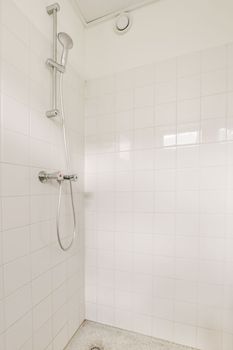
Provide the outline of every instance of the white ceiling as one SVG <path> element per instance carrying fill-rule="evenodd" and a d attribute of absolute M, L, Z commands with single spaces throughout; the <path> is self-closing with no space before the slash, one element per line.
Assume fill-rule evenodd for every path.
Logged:
<path fill-rule="evenodd" d="M 157 0 L 76 0 L 80 12 L 86 24 L 102 19 L 118 13 L 125 10 L 131 10 L 145 5 L 152 2 Z"/>

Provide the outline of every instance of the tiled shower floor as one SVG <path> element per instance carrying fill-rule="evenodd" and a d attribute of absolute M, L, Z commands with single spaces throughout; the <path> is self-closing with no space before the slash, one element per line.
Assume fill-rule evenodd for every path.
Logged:
<path fill-rule="evenodd" d="M 196 350 L 193 348 L 179 345 L 158 339 L 151 337 L 146 336 L 112 327 L 89 321 L 85 321 L 76 333 L 69 344 L 65 350 L 96 350 L 99 348 L 102 350 Z"/>

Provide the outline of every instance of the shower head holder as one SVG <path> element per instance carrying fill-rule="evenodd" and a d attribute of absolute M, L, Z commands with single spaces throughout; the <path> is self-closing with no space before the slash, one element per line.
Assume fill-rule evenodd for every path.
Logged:
<path fill-rule="evenodd" d="M 52 59 L 48 58 L 46 62 L 47 66 L 52 67 L 54 69 L 55 69 L 61 73 L 64 73 L 65 71 L 65 66 L 61 64 L 60 64 Z"/>
<path fill-rule="evenodd" d="M 55 4 L 52 4 L 46 7 L 47 12 L 50 16 L 51 15 L 54 13 L 55 10 L 56 12 L 60 11 L 60 7 L 58 3 L 53 3 Z"/>

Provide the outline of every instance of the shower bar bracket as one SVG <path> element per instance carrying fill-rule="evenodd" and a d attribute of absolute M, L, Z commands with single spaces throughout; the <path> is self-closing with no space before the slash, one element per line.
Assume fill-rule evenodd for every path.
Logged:
<path fill-rule="evenodd" d="M 51 15 L 54 13 L 55 10 L 56 12 L 60 11 L 60 7 L 58 3 L 53 3 L 55 4 L 52 4 L 46 7 L 47 12 L 50 16 Z"/>
<path fill-rule="evenodd" d="M 57 62 L 57 13 L 60 9 L 59 3 L 55 3 L 48 6 L 47 6 L 46 10 L 48 14 L 49 15 L 53 17 L 53 58 L 46 61 L 46 64 L 52 68 L 52 108 L 46 112 L 46 116 L 49 118 L 57 117 L 59 115 L 59 111 L 57 105 L 57 71 L 63 72 L 62 71 L 62 67 Z"/>
<path fill-rule="evenodd" d="M 46 64 L 50 67 L 51 67 L 55 69 L 61 73 L 64 73 L 65 71 L 65 67 L 62 65 L 51 59 L 47 59 Z"/>
<path fill-rule="evenodd" d="M 57 109 L 54 109 L 46 111 L 46 116 L 47 118 L 51 118 L 59 116 L 59 110 Z"/>

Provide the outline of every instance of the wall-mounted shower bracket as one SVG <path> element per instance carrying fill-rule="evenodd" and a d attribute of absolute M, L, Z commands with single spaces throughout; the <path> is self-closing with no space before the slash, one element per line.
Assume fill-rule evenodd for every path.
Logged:
<path fill-rule="evenodd" d="M 46 7 L 47 12 L 50 16 L 51 15 L 55 12 L 54 11 L 58 12 L 60 9 L 60 7 L 58 3 L 53 3 L 55 4 L 52 4 Z"/>
<path fill-rule="evenodd" d="M 61 73 L 64 73 L 65 71 L 65 67 L 62 65 L 56 62 L 52 59 L 47 59 L 46 63 L 48 66 L 53 68 L 57 70 Z"/>
<path fill-rule="evenodd" d="M 47 118 L 51 118 L 59 116 L 59 110 L 57 109 L 54 109 L 46 111 L 46 116 Z"/>
<path fill-rule="evenodd" d="M 51 67 L 52 67 L 52 108 L 46 112 L 46 116 L 50 118 L 55 117 L 59 115 L 59 112 L 57 106 L 57 74 L 58 68 L 60 68 L 57 62 L 57 13 L 60 9 L 59 3 L 55 3 L 50 5 L 46 8 L 47 13 L 53 17 L 53 55 L 52 59 L 48 59 L 45 63 Z"/>

